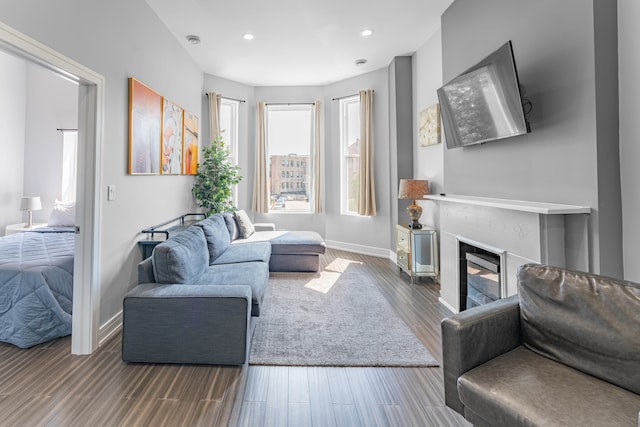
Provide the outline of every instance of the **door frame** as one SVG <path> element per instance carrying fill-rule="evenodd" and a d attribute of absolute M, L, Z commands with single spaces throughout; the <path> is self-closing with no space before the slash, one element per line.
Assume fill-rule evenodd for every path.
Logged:
<path fill-rule="evenodd" d="M 101 175 L 105 78 L 101 75 L 14 29 L 0 22 L 0 49 L 42 66 L 78 84 L 78 147 L 76 213 L 76 230 L 74 265 L 71 354 L 91 354 L 98 347 L 100 297 L 100 248 L 101 200 L 100 193 L 102 176 Z"/>

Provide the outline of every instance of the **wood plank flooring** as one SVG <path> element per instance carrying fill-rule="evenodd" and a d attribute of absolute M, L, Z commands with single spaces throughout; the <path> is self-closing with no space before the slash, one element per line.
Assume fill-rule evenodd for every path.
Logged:
<path fill-rule="evenodd" d="M 462 417 L 444 406 L 441 368 L 344 368 L 248 366 L 243 367 L 125 364 L 120 359 L 121 340 L 119 335 L 90 356 L 70 356 L 70 338 L 63 338 L 25 350 L 0 342 L 0 426 L 296 426 L 468 426 Z M 440 320 L 451 313 L 437 302 L 439 289 L 428 278 L 413 286 L 409 285 L 409 278 L 388 260 L 329 249 L 322 259 L 323 268 L 356 271 L 366 280 L 373 281 L 434 357 L 441 360 Z"/>

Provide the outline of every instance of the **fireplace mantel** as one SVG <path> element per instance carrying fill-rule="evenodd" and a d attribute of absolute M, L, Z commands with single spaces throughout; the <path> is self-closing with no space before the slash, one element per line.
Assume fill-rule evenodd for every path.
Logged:
<path fill-rule="evenodd" d="M 449 194 L 445 195 L 428 195 L 424 196 L 425 199 L 455 203 L 460 203 L 470 205 L 483 206 L 511 210 L 549 215 L 560 214 L 577 214 L 590 213 L 591 208 L 582 206 L 541 202 L 525 201 L 505 199 L 480 197 Z"/>
<path fill-rule="evenodd" d="M 591 208 L 583 206 L 447 194 L 445 195 L 428 195 L 424 198 L 438 203 L 440 207 L 441 296 L 440 300 L 456 313 L 460 308 L 459 280 L 459 243 L 464 242 L 499 253 L 506 264 L 502 266 L 504 272 L 507 296 L 517 293 L 517 269 L 525 263 L 539 263 L 572 268 L 588 271 L 588 218 Z"/>

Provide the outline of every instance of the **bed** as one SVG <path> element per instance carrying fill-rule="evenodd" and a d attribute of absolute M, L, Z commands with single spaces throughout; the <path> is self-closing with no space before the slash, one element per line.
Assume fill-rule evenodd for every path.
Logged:
<path fill-rule="evenodd" d="M 27 348 L 53 339 L 71 334 L 72 312 L 74 246 L 75 236 L 73 229 L 68 227 L 39 228 L 33 231 L 0 237 L 0 341 L 10 343 L 22 348 Z"/>

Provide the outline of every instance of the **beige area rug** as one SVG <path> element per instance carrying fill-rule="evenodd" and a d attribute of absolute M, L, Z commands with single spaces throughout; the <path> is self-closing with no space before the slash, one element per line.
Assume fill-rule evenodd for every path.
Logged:
<path fill-rule="evenodd" d="M 261 313 L 253 337 L 249 364 L 256 365 L 392 367 L 408 366 L 415 367 L 438 366 L 438 363 L 398 315 L 373 283 L 361 274 L 351 271 L 348 264 L 340 269 L 327 269 L 319 273 L 271 273 Z"/>

